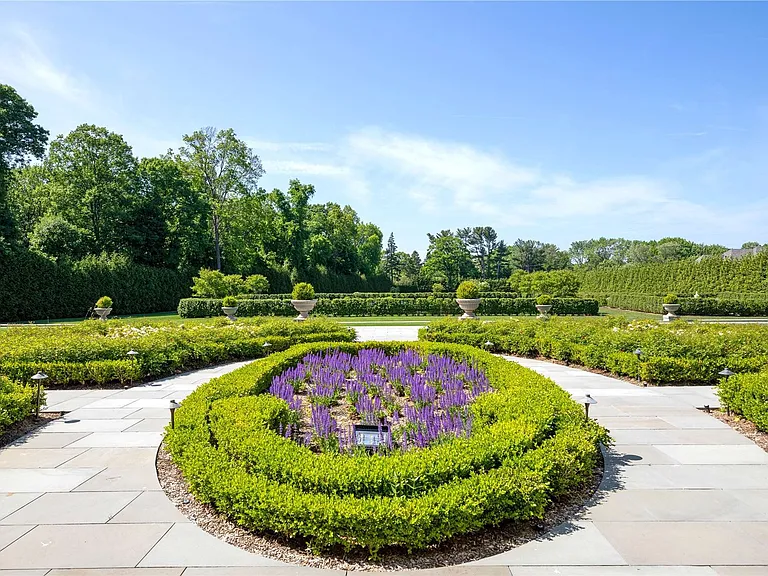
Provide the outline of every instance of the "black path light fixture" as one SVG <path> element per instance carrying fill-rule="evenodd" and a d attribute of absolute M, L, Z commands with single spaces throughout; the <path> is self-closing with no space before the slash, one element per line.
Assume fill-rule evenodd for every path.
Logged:
<path fill-rule="evenodd" d="M 269 353 L 269 348 L 272 346 L 270 342 L 269 341 L 265 341 L 262 345 L 265 355 Z"/>
<path fill-rule="evenodd" d="M 641 357 L 643 353 L 641 348 L 637 347 L 639 348 L 635 349 L 633 353 L 636 357 L 638 364 L 637 379 L 639 383 L 641 380 L 641 374 L 640 367 Z"/>
<path fill-rule="evenodd" d="M 133 383 L 133 370 L 137 364 L 137 357 L 139 353 L 132 349 L 126 353 L 130 360 L 133 362 L 130 375 L 129 385 L 132 387 Z"/>
<path fill-rule="evenodd" d="M 36 417 L 39 416 L 41 395 L 41 391 L 42 381 L 48 379 L 48 375 L 41 370 L 31 377 L 32 380 L 36 382 L 37 386 L 36 401 L 36 411 L 35 413 Z"/>
<path fill-rule="evenodd" d="M 490 351 L 493 349 L 494 345 L 494 343 L 489 340 L 485 342 L 483 346 L 489 351 Z"/>
<path fill-rule="evenodd" d="M 586 394 L 582 402 L 583 402 L 585 409 L 585 420 L 589 420 L 589 409 L 590 405 L 595 404 L 597 404 L 597 400 L 594 399 L 590 394 Z"/>
<path fill-rule="evenodd" d="M 174 429 L 175 427 L 175 411 L 180 407 L 180 403 L 173 399 L 169 401 L 170 418 L 171 428 Z"/>
<path fill-rule="evenodd" d="M 727 382 L 730 377 L 736 374 L 727 367 L 717 373 L 719 375 L 725 378 L 726 382 Z M 726 414 L 730 416 L 730 407 L 726 405 Z"/>

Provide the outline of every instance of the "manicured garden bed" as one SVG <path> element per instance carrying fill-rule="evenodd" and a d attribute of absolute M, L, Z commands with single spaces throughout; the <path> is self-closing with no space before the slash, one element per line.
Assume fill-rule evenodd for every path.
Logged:
<path fill-rule="evenodd" d="M 768 432 L 768 370 L 757 374 L 737 374 L 720 383 L 718 390 L 722 408 L 726 408 L 733 412 L 744 417 L 755 424 L 758 429 L 764 432 Z"/>
<path fill-rule="evenodd" d="M 423 341 L 470 344 L 488 349 L 522 356 L 550 358 L 661 384 L 712 384 L 721 380 L 717 373 L 727 367 L 736 372 L 757 372 L 768 366 L 768 325 L 734 325 L 675 322 L 668 324 L 642 320 L 631 321 L 614 316 L 605 318 L 583 319 L 553 318 L 547 321 L 519 318 L 486 322 L 461 322 L 449 319 L 432 322 L 418 333 Z M 639 359 L 634 352 L 639 349 L 641 353 Z"/>
<path fill-rule="evenodd" d="M 302 323 L 295 323 L 286 319 L 249 318 L 232 323 L 223 318 L 184 324 L 171 321 L 90 321 L 64 326 L 22 326 L 0 331 L 0 374 L 19 382 L 25 382 L 40 369 L 49 375 L 45 386 L 75 386 L 123 384 L 143 379 L 169 375 L 177 372 L 233 360 L 259 358 L 272 351 L 283 350 L 296 343 L 322 341 L 350 341 L 354 339 L 354 331 L 330 320 L 318 319 Z M 133 360 L 126 353 L 131 350 L 138 352 Z"/>
<path fill-rule="evenodd" d="M 599 442 L 606 439 L 604 429 L 584 419 L 583 408 L 553 382 L 526 369 L 469 346 L 401 343 L 319 343 L 298 345 L 205 384 L 189 396 L 176 413 L 176 427 L 165 436 L 168 448 L 196 496 L 251 530 L 305 540 L 313 550 L 366 548 L 372 555 L 389 546 L 419 549 L 507 521 L 541 518 L 550 502 L 589 481 L 600 458 Z M 372 454 L 352 444 L 340 420 L 346 413 L 346 424 L 381 419 L 394 430 L 392 439 Z M 322 418 L 311 415 L 320 405 L 329 408 Z M 407 409 L 424 413 L 406 415 Z M 402 422 L 394 423 L 397 411 Z"/>

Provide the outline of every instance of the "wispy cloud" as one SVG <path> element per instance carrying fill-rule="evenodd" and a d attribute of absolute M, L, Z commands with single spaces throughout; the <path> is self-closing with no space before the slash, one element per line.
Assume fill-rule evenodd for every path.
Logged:
<path fill-rule="evenodd" d="M 698 132 L 687 132 L 669 133 L 668 136 L 675 137 L 700 137 L 704 136 L 709 133 L 705 131 L 700 131 Z"/>
<path fill-rule="evenodd" d="M 50 60 L 40 44 L 26 28 L 19 24 L 7 23 L 0 26 L 0 75 L 5 81 L 22 88 L 42 91 L 71 102 L 87 105 L 91 94 L 85 82 Z"/>

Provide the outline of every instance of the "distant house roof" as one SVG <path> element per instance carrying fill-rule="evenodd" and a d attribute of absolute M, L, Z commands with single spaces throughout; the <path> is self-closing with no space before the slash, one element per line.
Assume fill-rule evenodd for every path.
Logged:
<path fill-rule="evenodd" d="M 739 259 L 749 255 L 755 255 L 763 250 L 763 246 L 757 246 L 757 247 L 746 249 L 730 249 L 723 253 L 722 256 L 725 259 Z"/>

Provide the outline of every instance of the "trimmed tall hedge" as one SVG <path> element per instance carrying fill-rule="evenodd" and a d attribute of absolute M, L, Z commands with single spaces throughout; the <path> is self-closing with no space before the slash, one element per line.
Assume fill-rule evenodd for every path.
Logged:
<path fill-rule="evenodd" d="M 246 528 L 306 539 L 313 550 L 339 545 L 347 549 L 364 546 L 374 556 L 383 546 L 394 545 L 417 549 L 508 520 L 540 519 L 551 500 L 588 481 L 599 458 L 599 441 L 607 439 L 604 429 L 583 418 L 583 409 L 550 380 L 522 367 L 468 346 L 398 343 L 324 344 L 299 345 L 207 383 L 191 394 L 176 413 L 176 428 L 167 431 L 166 444 L 197 497 L 208 502 Z M 393 353 L 409 346 L 425 353 L 448 354 L 484 369 L 494 390 L 481 396 L 472 405 L 474 434 L 469 438 L 456 438 L 428 448 L 382 455 L 315 453 L 278 433 L 288 408 L 284 401 L 264 394 L 274 377 L 296 364 L 308 353 L 322 353 L 332 347 L 351 353 L 374 346 Z"/>
<path fill-rule="evenodd" d="M 259 358 L 271 351 L 283 350 L 296 343 L 322 341 L 352 341 L 355 337 L 355 331 L 327 319 L 314 319 L 299 324 L 290 320 L 257 318 L 239 321 L 234 324 L 222 318 L 185 325 L 167 321 L 89 321 L 69 326 L 32 326 L 12 327 L 0 332 L 0 374 L 20 382 L 28 382 L 32 375 L 42 369 L 50 376 L 45 385 L 103 385 L 157 377 L 232 360 Z M 140 353 L 131 361 L 126 354 L 131 349 Z M 268 341 L 271 347 L 262 346 Z"/>
<path fill-rule="evenodd" d="M 432 322 L 419 332 L 420 341 L 462 343 L 483 346 L 489 341 L 493 343 L 492 350 L 522 356 L 540 356 L 605 370 L 615 374 L 640 378 L 648 382 L 667 384 L 714 384 L 719 380 L 718 372 L 727 366 L 737 372 L 757 372 L 768 367 L 768 325 L 731 325 L 675 322 L 670 324 L 644 321 L 630 322 L 620 316 L 594 319 L 553 318 L 547 321 L 521 318 L 483 322 L 465 322 L 449 319 Z M 633 353 L 638 347 L 643 351 L 640 360 Z"/>
<path fill-rule="evenodd" d="M 768 432 L 768 372 L 762 372 L 758 374 L 737 374 L 721 381 L 718 387 L 718 393 L 722 405 L 753 422 L 760 430 Z"/>
<path fill-rule="evenodd" d="M 768 296 L 759 294 L 736 297 L 680 297 L 678 301 L 682 305 L 678 314 L 704 316 L 768 316 Z M 632 310 L 663 314 L 662 303 L 663 297 L 638 294 L 610 294 L 602 296 L 607 306 L 628 310 Z"/>
<path fill-rule="evenodd" d="M 758 254 L 735 260 L 725 259 L 718 257 L 708 257 L 699 262 L 688 260 L 640 265 L 629 265 L 585 271 L 581 277 L 582 282 L 580 292 L 587 294 L 613 294 L 617 293 L 661 295 L 671 292 L 679 294 L 718 294 L 723 292 L 742 293 L 760 293 L 764 294 L 768 292 L 768 249 Z"/>
<path fill-rule="evenodd" d="M 410 297 L 403 298 L 387 296 L 376 298 L 335 297 L 327 299 L 320 297 L 312 314 L 332 316 L 384 316 L 407 315 L 451 315 L 461 313 L 454 298 L 444 298 L 428 297 L 424 298 Z M 536 300 L 531 298 L 483 298 L 477 312 L 482 315 L 534 315 L 538 313 L 535 308 Z M 250 316 L 295 316 L 297 313 L 288 299 L 275 299 L 262 298 L 240 300 L 237 315 L 245 317 Z M 222 301 L 217 299 L 201 299 L 190 298 L 179 301 L 178 314 L 184 318 L 192 318 L 222 316 Z M 554 300 L 553 315 L 597 315 L 599 310 L 598 301 L 589 299 L 565 298 Z"/>
<path fill-rule="evenodd" d="M 366 299 L 371 298 L 393 298 L 400 299 L 423 298 L 433 298 L 456 299 L 456 292 L 439 292 L 437 293 L 431 292 L 397 293 L 387 292 L 354 292 L 350 293 L 338 292 L 321 293 L 317 292 L 314 296 L 319 299 L 362 298 Z M 291 293 L 283 293 L 279 294 L 246 294 L 238 296 L 239 299 L 291 299 Z M 481 292 L 481 298 L 515 298 L 516 296 L 509 292 Z"/>
<path fill-rule="evenodd" d="M 0 321 L 9 322 L 54 318 L 83 318 L 99 297 L 107 295 L 114 299 L 113 315 L 140 314 L 173 310 L 180 299 L 190 294 L 191 276 L 169 269 L 148 267 L 131 263 L 125 256 L 113 256 L 93 257 L 74 263 L 64 261 L 57 263 L 35 252 L 19 252 L 0 257 Z"/>

